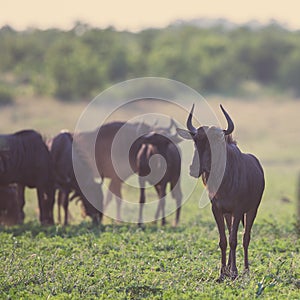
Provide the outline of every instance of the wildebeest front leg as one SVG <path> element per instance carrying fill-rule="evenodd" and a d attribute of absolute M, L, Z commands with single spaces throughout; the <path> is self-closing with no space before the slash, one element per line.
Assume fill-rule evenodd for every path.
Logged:
<path fill-rule="evenodd" d="M 58 219 L 58 223 L 61 224 L 61 214 L 62 198 L 62 192 L 59 188 L 57 198 L 57 209 Z"/>
<path fill-rule="evenodd" d="M 69 193 L 67 192 L 64 193 L 63 204 L 65 216 L 64 221 L 64 225 L 68 225 L 68 216 L 69 218 L 68 213 L 69 197 Z"/>
<path fill-rule="evenodd" d="M 121 184 L 122 184 L 120 180 L 114 177 L 115 178 L 112 178 L 109 186 L 109 190 L 107 192 L 107 197 L 106 202 L 104 206 L 104 210 L 107 209 L 108 204 L 111 202 L 113 194 L 115 196 L 117 208 L 117 212 L 116 217 L 117 221 L 121 221 L 121 207 L 122 201 L 121 188 Z"/>
<path fill-rule="evenodd" d="M 228 231 L 229 237 L 231 233 L 232 223 L 232 214 L 227 213 L 229 214 L 224 214 Z M 226 272 L 226 275 L 230 276 L 231 260 L 231 250 L 230 248 L 229 253 L 228 260 L 226 270 L 227 268 Z"/>
<path fill-rule="evenodd" d="M 111 182 L 108 190 L 107 190 L 105 203 L 104 206 L 104 212 L 106 211 L 109 204 L 111 203 L 113 195 L 111 191 Z"/>
<path fill-rule="evenodd" d="M 39 210 L 39 217 L 41 224 L 43 224 L 44 226 L 45 220 L 45 205 L 44 194 L 42 190 L 38 188 L 37 191 L 38 200 Z"/>
<path fill-rule="evenodd" d="M 140 197 L 139 214 L 138 224 L 140 227 L 143 223 L 143 216 L 142 216 L 144 204 L 145 202 L 145 181 L 142 179 L 139 180 L 140 188 Z"/>
<path fill-rule="evenodd" d="M 248 247 L 250 242 L 251 234 L 250 236 L 252 226 L 257 213 L 257 208 L 256 208 L 252 210 L 251 210 L 244 215 L 244 232 L 243 239 L 244 257 L 244 263 L 245 271 L 249 271 L 248 252 Z"/>
<path fill-rule="evenodd" d="M 46 194 L 43 189 L 39 188 L 37 188 L 38 201 L 39 205 L 40 215 L 40 220 L 41 224 L 46 225 L 54 225 L 53 214 L 54 196 L 55 195 L 50 192 Z"/>
<path fill-rule="evenodd" d="M 179 222 L 180 217 L 181 205 L 182 199 L 182 195 L 180 186 L 179 182 L 172 183 L 171 181 L 171 189 L 173 198 L 176 200 L 176 215 L 175 219 L 174 226 L 177 226 Z"/>
<path fill-rule="evenodd" d="M 218 209 L 216 205 L 212 202 L 212 210 L 215 220 L 216 221 L 219 233 L 219 244 L 221 251 L 221 265 L 220 276 L 217 281 L 221 282 L 225 279 L 226 273 L 226 256 L 227 240 L 225 232 L 225 228 L 224 217 L 221 210 Z"/>
<path fill-rule="evenodd" d="M 238 228 L 242 215 L 243 214 L 233 214 L 233 218 L 231 230 L 229 238 L 230 250 L 230 258 L 231 262 L 230 269 L 230 275 L 232 279 L 233 279 L 237 278 L 238 274 L 238 271 L 236 265 L 236 256 L 237 238 L 237 234 Z"/>

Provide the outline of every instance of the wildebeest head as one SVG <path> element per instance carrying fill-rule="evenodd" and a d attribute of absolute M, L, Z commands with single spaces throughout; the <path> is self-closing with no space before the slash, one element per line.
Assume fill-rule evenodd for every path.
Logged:
<path fill-rule="evenodd" d="M 177 131 L 180 136 L 185 139 L 192 139 L 195 144 L 195 148 L 194 155 L 192 163 L 190 167 L 190 175 L 197 178 L 204 174 L 206 180 L 211 171 L 212 167 L 212 163 L 216 165 L 220 164 L 220 159 L 224 159 L 225 141 L 227 140 L 231 140 L 231 136 L 230 136 L 234 129 L 234 124 L 230 117 L 221 104 L 220 107 L 227 121 L 228 126 L 227 129 L 223 130 L 214 126 L 202 126 L 197 129 L 192 124 L 192 119 L 193 115 L 194 105 L 193 105 L 187 120 L 187 130 L 177 128 Z M 212 162 L 212 157 L 214 161 Z"/>
<path fill-rule="evenodd" d="M 102 211 L 99 210 L 89 201 L 78 187 L 78 189 L 74 190 L 73 194 L 70 199 L 70 200 L 77 199 L 76 203 L 79 201 L 81 205 L 81 214 L 84 218 L 87 216 L 91 217 L 93 224 L 97 225 L 101 224 L 102 216 Z M 100 184 L 94 182 L 93 186 L 90 188 L 97 192 L 97 196 L 96 194 L 97 200 L 98 198 L 101 203 L 103 200 L 103 195 L 102 188 Z"/>
<path fill-rule="evenodd" d="M 165 162 L 167 158 L 167 154 L 168 148 L 171 144 L 176 144 L 183 140 L 176 135 L 178 134 L 172 135 L 172 136 L 164 132 L 152 132 L 139 138 L 141 145 L 140 149 L 137 155 L 137 166 L 138 172 L 140 176 L 146 176 L 150 174 L 152 169 L 153 174 L 150 175 L 160 177 L 166 167 Z M 151 178 L 155 180 L 156 182 L 155 178 Z"/>
<path fill-rule="evenodd" d="M 143 143 L 137 155 L 137 163 L 138 175 L 141 176 L 145 176 L 149 175 L 151 171 L 150 162 L 151 158 L 156 154 L 158 154 L 158 152 L 157 147 L 153 146 L 154 145 Z M 155 167 L 158 168 L 160 167 L 160 159 L 158 158 L 156 159 L 155 160 Z M 153 159 L 152 162 L 153 164 Z"/>

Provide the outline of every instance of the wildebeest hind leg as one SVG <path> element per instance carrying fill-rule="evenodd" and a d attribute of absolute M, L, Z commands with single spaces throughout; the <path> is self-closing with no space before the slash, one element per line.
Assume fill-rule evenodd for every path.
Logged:
<path fill-rule="evenodd" d="M 142 213 L 143 215 L 143 209 L 145 202 L 145 181 L 140 179 L 139 181 L 140 189 L 140 193 L 139 210 L 139 215 L 138 224 L 140 227 L 143 223 L 143 218 Z"/>
<path fill-rule="evenodd" d="M 159 198 L 158 200 L 158 204 L 157 209 L 155 215 L 155 222 L 157 222 L 157 220 L 158 220 L 161 209 L 162 204 L 161 201 L 160 197 L 161 193 L 161 187 L 158 185 L 156 185 L 155 188 Z"/>
<path fill-rule="evenodd" d="M 161 187 L 161 193 L 160 197 L 162 214 L 162 225 L 164 226 L 166 223 L 165 214 L 165 210 L 166 194 L 166 184 L 162 184 Z"/>
<path fill-rule="evenodd" d="M 23 224 L 25 217 L 24 209 L 25 203 L 25 186 L 22 184 L 17 184 L 19 206 L 19 210 L 18 221 L 19 224 Z"/>
<path fill-rule="evenodd" d="M 116 199 L 117 211 L 116 218 L 118 222 L 122 221 L 121 216 L 121 206 L 122 202 L 121 185 L 122 184 L 119 180 L 115 180 L 113 178 L 110 184 L 110 187 L 109 187 L 111 191 L 114 195 Z"/>
<path fill-rule="evenodd" d="M 37 192 L 40 215 L 39 217 L 42 225 L 47 225 L 52 224 L 50 219 L 49 218 L 49 217 L 51 213 L 48 211 L 49 209 L 46 197 L 46 195 L 43 190 L 44 189 L 38 188 L 37 187 Z"/>
<path fill-rule="evenodd" d="M 171 183 L 171 189 L 173 198 L 176 200 L 176 214 L 174 224 L 174 226 L 177 226 L 179 222 L 181 209 L 182 195 L 182 194 L 179 182 L 174 183 L 176 184 Z"/>

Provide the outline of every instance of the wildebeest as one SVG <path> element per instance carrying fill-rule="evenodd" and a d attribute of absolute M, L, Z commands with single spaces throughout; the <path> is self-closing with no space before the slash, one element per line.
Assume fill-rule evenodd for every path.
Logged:
<path fill-rule="evenodd" d="M 161 210 L 162 216 L 162 225 L 165 225 L 165 200 L 167 183 L 170 183 L 172 196 L 176 201 L 176 215 L 174 225 L 176 226 L 179 221 L 181 205 L 182 195 L 180 184 L 181 158 L 178 148 L 175 144 L 180 141 L 177 136 L 168 137 L 155 131 L 140 138 L 142 144 L 137 154 L 136 163 L 136 168 L 139 176 L 140 192 L 139 224 L 143 224 L 143 219 L 142 214 L 145 201 L 145 184 L 147 181 L 154 186 L 159 197 L 159 204 L 155 216 L 155 220 L 157 220 Z"/>
<path fill-rule="evenodd" d="M 40 134 L 33 130 L 25 130 L 12 134 L 0 135 L 0 185 L 7 185 L 11 183 L 18 183 L 24 186 L 37 189 L 38 200 L 40 213 L 40 220 L 42 224 L 53 224 L 54 186 L 50 154 Z"/>
<path fill-rule="evenodd" d="M 55 186 L 58 191 L 57 199 L 58 201 L 58 215 L 60 220 L 60 206 L 63 205 L 65 214 L 64 225 L 68 225 L 68 206 L 71 192 L 82 201 L 84 212 L 84 214 L 90 216 L 94 224 L 101 223 L 102 217 L 102 211 L 97 209 L 89 202 L 81 191 L 74 173 L 72 155 L 73 135 L 69 132 L 63 131 L 48 142 L 53 164 L 55 182 Z M 93 172 L 84 161 L 84 157 L 82 156 L 74 149 L 73 153 L 74 157 L 78 164 L 80 163 L 82 167 L 82 172 L 84 172 L 85 184 L 86 188 L 93 192 L 92 196 L 94 197 L 93 201 L 98 202 L 102 207 L 103 197 L 101 186 L 94 181 Z"/>
<path fill-rule="evenodd" d="M 25 216 L 23 209 L 25 203 L 24 198 L 24 187 L 18 184 L 11 184 L 6 186 L 0 186 L 0 224 L 9 226 L 23 223 Z"/>
<path fill-rule="evenodd" d="M 121 203 L 122 199 L 121 188 L 122 184 L 126 179 L 137 171 L 135 168 L 136 164 L 136 156 L 141 145 L 141 143 L 135 143 L 133 147 L 131 147 L 133 142 L 142 135 L 151 131 L 150 127 L 143 123 L 137 123 L 114 122 L 105 124 L 93 131 L 85 132 L 81 132 L 74 135 L 74 143 L 76 147 L 81 153 L 85 153 L 86 160 L 89 160 L 91 168 L 96 168 L 95 173 L 102 178 L 107 178 L 111 179 L 104 209 L 111 201 L 114 194 L 117 202 L 117 212 L 116 219 L 121 222 Z M 86 145 L 94 145 L 87 150 Z M 94 165 L 93 157 L 96 160 Z M 93 143 L 95 140 L 95 146 Z"/>
<path fill-rule="evenodd" d="M 234 280 L 238 275 L 236 264 L 237 230 L 241 220 L 244 227 L 243 243 L 244 253 L 244 262 L 245 270 L 249 270 L 248 255 L 248 248 L 250 240 L 250 233 L 263 194 L 265 183 L 263 170 L 257 158 L 250 154 L 245 154 L 240 151 L 231 135 L 234 129 L 234 124 L 229 115 L 221 105 L 220 107 L 227 121 L 228 127 L 225 131 L 215 127 L 202 126 L 197 129 L 192 125 L 193 110 L 193 106 L 187 120 L 187 126 L 188 130 L 176 129 L 180 136 L 186 139 L 193 139 L 195 146 L 194 158 L 190 170 L 190 175 L 197 178 L 201 176 L 203 181 L 207 188 L 212 205 L 212 211 L 218 227 L 220 238 L 219 244 L 221 251 L 221 265 L 220 276 L 218 280 L 220 282 L 228 275 Z M 226 266 L 226 255 L 227 241 L 225 231 L 224 217 L 225 218 L 229 233 L 229 239 L 230 249 L 228 262 Z M 223 159 L 224 164 L 224 168 L 222 172 L 213 174 L 212 169 L 215 163 L 217 166 L 217 171 Z M 212 155 L 213 152 L 218 155 Z"/>
<path fill-rule="evenodd" d="M 60 209 L 62 205 L 65 213 L 64 224 L 67 225 L 68 223 L 68 216 L 69 194 L 71 191 L 71 182 L 73 178 L 72 161 L 72 135 L 68 132 L 62 132 L 55 137 L 47 141 L 47 144 L 51 155 L 53 167 L 53 171 L 55 184 L 55 188 L 57 191 L 58 218 L 59 224 L 61 221 L 61 216 Z"/>

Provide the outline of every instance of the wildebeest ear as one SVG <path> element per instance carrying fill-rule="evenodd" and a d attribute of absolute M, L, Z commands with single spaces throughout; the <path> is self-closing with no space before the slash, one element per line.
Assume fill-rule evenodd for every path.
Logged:
<path fill-rule="evenodd" d="M 176 130 L 179 136 L 180 136 L 184 139 L 193 139 L 193 137 L 195 134 L 187 130 L 182 129 L 178 128 L 176 128 Z"/>
<path fill-rule="evenodd" d="M 174 135 L 170 137 L 170 139 L 174 144 L 178 144 L 183 141 L 182 138 L 181 139 L 178 135 Z"/>

